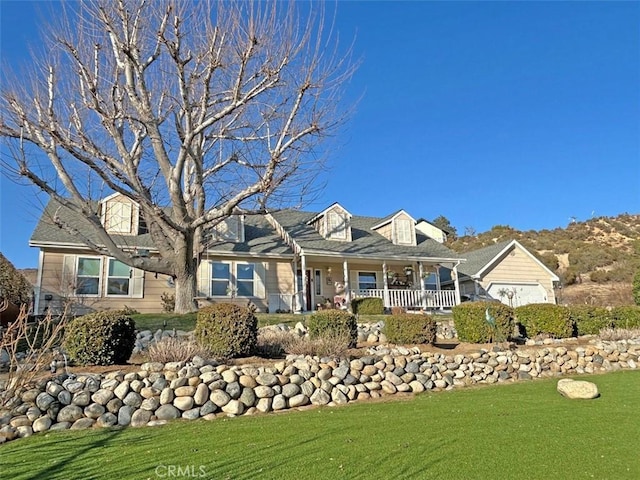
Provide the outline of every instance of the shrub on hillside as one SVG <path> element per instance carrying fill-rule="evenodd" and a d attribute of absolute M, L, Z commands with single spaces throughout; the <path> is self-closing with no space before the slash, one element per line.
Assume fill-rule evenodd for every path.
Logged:
<path fill-rule="evenodd" d="M 357 321 L 355 315 L 346 311 L 338 310 L 323 310 L 315 313 L 310 316 L 307 322 L 308 331 L 311 339 L 322 337 L 328 335 L 333 335 L 339 337 L 345 334 L 349 340 L 349 347 L 352 348 L 356 346 L 357 340 Z"/>
<path fill-rule="evenodd" d="M 456 306 L 452 309 L 454 324 L 456 330 L 460 341 L 474 343 L 484 343 L 498 341 L 504 341 L 512 337 L 514 324 L 513 321 L 513 309 L 506 305 L 495 302 L 467 302 Z M 490 324 L 487 318 L 495 320 L 495 327 Z"/>
<path fill-rule="evenodd" d="M 257 344 L 258 325 L 254 309 L 227 303 L 218 303 L 198 310 L 194 335 L 198 343 L 209 351 L 213 356 L 223 358 L 231 358 L 251 355 L 254 351 Z"/>
<path fill-rule="evenodd" d="M 436 338 L 436 321 L 431 315 L 411 314 L 404 314 L 402 315 L 393 315 L 385 318 L 385 323 L 384 332 L 389 342 L 397 344 L 433 344 Z"/>
<path fill-rule="evenodd" d="M 605 283 L 611 280 L 611 276 L 610 272 L 603 270 L 596 270 L 592 272 L 591 271 L 590 277 L 589 277 L 592 282 L 597 283 Z"/>
<path fill-rule="evenodd" d="M 633 279 L 632 290 L 633 297 L 635 305 L 640 305 L 640 270 L 639 268 Z"/>
<path fill-rule="evenodd" d="M 68 323 L 65 329 L 63 344 L 64 349 L 72 360 L 81 365 L 103 365 L 122 364 L 126 363 L 132 353 L 135 341 L 135 323 L 128 315 L 121 311 L 103 311 L 89 314 L 76 318 Z"/>
<path fill-rule="evenodd" d="M 556 338 L 566 338 L 572 336 L 574 327 L 568 307 L 545 303 L 541 304 L 531 304 L 518 307 L 515 310 L 515 316 L 517 321 L 524 329 L 525 333 L 528 338 L 532 338 L 538 335 L 547 335 Z"/>
<path fill-rule="evenodd" d="M 611 315 L 615 328 L 622 329 L 631 329 L 640 328 L 640 306 L 620 306 L 612 308 Z"/>
<path fill-rule="evenodd" d="M 384 307 L 382 298 L 372 297 L 362 298 L 354 299 L 351 303 L 351 307 L 354 314 L 371 315 L 380 315 L 384 314 Z"/>
<path fill-rule="evenodd" d="M 575 327 L 577 335 L 597 335 L 601 330 L 613 327 L 613 321 L 610 313 L 606 308 L 586 305 L 572 305 L 568 307 L 571 319 Z"/>

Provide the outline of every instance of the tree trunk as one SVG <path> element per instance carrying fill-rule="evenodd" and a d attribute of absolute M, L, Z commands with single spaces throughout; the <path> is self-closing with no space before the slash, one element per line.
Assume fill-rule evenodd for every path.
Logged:
<path fill-rule="evenodd" d="M 195 269 L 187 269 L 188 271 L 182 273 L 175 278 L 175 305 L 174 312 L 180 314 L 196 311 L 198 307 L 195 297 L 197 292 L 197 279 Z"/>

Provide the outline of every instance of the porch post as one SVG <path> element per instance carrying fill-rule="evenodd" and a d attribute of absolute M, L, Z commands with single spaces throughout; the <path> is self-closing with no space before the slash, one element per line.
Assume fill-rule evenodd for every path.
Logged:
<path fill-rule="evenodd" d="M 384 261 L 382 266 L 383 270 L 383 298 L 384 308 L 390 308 L 391 306 L 389 301 L 388 280 L 388 271 L 386 261 Z"/>
<path fill-rule="evenodd" d="M 345 259 L 343 262 L 343 275 L 345 294 L 344 292 L 345 298 L 345 303 L 347 308 L 350 308 L 351 298 L 351 293 L 349 284 L 348 265 L 347 261 Z"/>
<path fill-rule="evenodd" d="M 458 263 L 453 266 L 452 273 L 452 275 L 454 278 L 455 291 L 456 305 L 458 305 L 461 303 L 460 290 L 458 277 L 457 266 L 460 264 Z"/>
<path fill-rule="evenodd" d="M 436 287 L 437 295 L 436 293 L 437 300 L 436 304 L 440 304 L 440 310 L 444 310 L 443 303 L 440 293 L 441 289 L 440 269 L 441 265 L 435 265 L 435 271 Z"/>
<path fill-rule="evenodd" d="M 421 295 L 422 308 L 425 310 L 427 309 L 427 300 L 424 279 L 424 269 L 422 261 L 418 261 L 419 272 L 419 276 Z"/>
<path fill-rule="evenodd" d="M 307 295 L 307 278 L 306 261 L 306 257 L 303 253 L 301 256 L 301 261 L 302 283 L 302 288 L 301 311 L 306 311 Z"/>
<path fill-rule="evenodd" d="M 298 267 L 297 256 L 294 256 L 293 263 L 293 271 L 294 293 L 293 303 L 292 307 L 294 312 L 299 313 L 302 311 L 301 308 L 299 296 L 298 281 L 297 273 Z"/>

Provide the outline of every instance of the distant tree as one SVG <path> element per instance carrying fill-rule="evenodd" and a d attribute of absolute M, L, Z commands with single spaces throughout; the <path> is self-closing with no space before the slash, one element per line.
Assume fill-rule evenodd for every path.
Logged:
<path fill-rule="evenodd" d="M 464 232 L 465 236 L 469 236 L 474 237 L 477 235 L 477 232 L 475 228 L 471 226 L 468 226 L 464 227 Z"/>
<path fill-rule="evenodd" d="M 636 305 L 640 305 L 640 269 L 638 269 L 638 270 L 634 277 L 632 286 L 633 298 Z"/>
<path fill-rule="evenodd" d="M 15 75 L 5 61 L 0 89 L 0 136 L 6 145 L 4 165 L 77 215 L 88 219 L 98 242 L 56 217 L 57 224 L 96 252 L 143 270 L 169 275 L 175 279 L 175 312 L 196 310 L 196 271 L 208 246 L 211 229 L 231 215 L 260 213 L 286 205 L 299 205 L 314 187 L 326 150 L 320 146 L 342 126 L 348 110 L 340 97 L 354 69 L 348 49 L 340 51 L 331 21 L 321 4 L 272 1 L 91 0 L 65 3 L 66 10 L 48 35 L 43 57 L 33 57 L 31 76 Z M 159 255 L 141 256 L 124 247 L 104 229 L 95 201 L 115 191 L 137 203 Z"/>
<path fill-rule="evenodd" d="M 0 254 L 0 298 L 7 300 L 15 305 L 19 306 L 23 304 L 29 304 L 31 300 L 33 286 L 30 283 L 1 252 Z"/>
<path fill-rule="evenodd" d="M 444 216 L 440 215 L 433 220 L 432 223 L 439 228 L 445 231 L 448 235 L 448 240 L 454 240 L 457 236 L 457 229 L 451 225 L 450 221 Z"/>

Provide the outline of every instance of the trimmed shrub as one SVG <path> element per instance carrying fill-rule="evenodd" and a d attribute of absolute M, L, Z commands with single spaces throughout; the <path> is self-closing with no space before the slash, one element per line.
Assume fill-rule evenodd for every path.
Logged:
<path fill-rule="evenodd" d="M 326 335 L 339 337 L 346 335 L 349 340 L 349 348 L 355 347 L 357 343 L 357 321 L 355 315 L 346 311 L 338 310 L 325 310 L 316 312 L 309 317 L 307 324 L 309 335 L 311 339 L 322 337 Z"/>
<path fill-rule="evenodd" d="M 515 308 L 515 315 L 517 322 L 525 329 L 525 334 L 528 338 L 532 338 L 538 335 L 547 335 L 553 338 L 567 338 L 573 335 L 574 327 L 569 308 L 553 304 L 542 303 L 540 304 L 529 304 Z"/>
<path fill-rule="evenodd" d="M 597 335 L 601 330 L 613 327 L 613 321 L 610 313 L 606 308 L 584 305 L 573 305 L 568 307 L 571 319 L 575 327 L 577 335 Z"/>
<path fill-rule="evenodd" d="M 255 351 L 257 343 L 258 323 L 253 309 L 229 303 L 218 303 L 198 310 L 194 335 L 199 344 L 210 352 L 214 357 L 225 358 L 231 358 L 250 355 Z"/>
<path fill-rule="evenodd" d="M 130 358 L 135 342 L 135 322 L 125 313 L 121 311 L 103 311 L 89 314 L 76 318 L 68 323 L 65 329 L 63 344 L 64 349 L 72 360 L 81 365 L 101 365 L 124 364 Z"/>
<path fill-rule="evenodd" d="M 352 310 L 354 314 L 373 315 L 380 315 L 384 314 L 384 310 L 383 299 L 375 297 L 371 297 L 367 298 L 361 298 L 353 300 L 351 303 Z"/>
<path fill-rule="evenodd" d="M 0 287 L 1 297 L 18 306 L 30 303 L 33 287 L 20 271 L 19 272 L 10 261 L 6 259 L 2 253 L 0 253 Z"/>
<path fill-rule="evenodd" d="M 390 342 L 397 344 L 425 344 L 434 343 L 436 336 L 436 322 L 433 316 L 417 314 L 404 314 L 402 315 L 396 315 L 385 317 L 385 323 L 384 332 Z"/>
<path fill-rule="evenodd" d="M 483 343 L 506 340 L 512 337 L 514 324 L 513 317 L 513 309 L 510 307 L 501 303 L 493 302 L 466 302 L 452 308 L 454 324 L 456 330 L 460 341 L 474 343 Z M 494 328 L 487 322 L 487 315 L 496 320 Z"/>
<path fill-rule="evenodd" d="M 640 328 L 640 306 L 620 306 L 612 308 L 611 315 L 615 328 L 622 329 L 629 329 Z"/>

